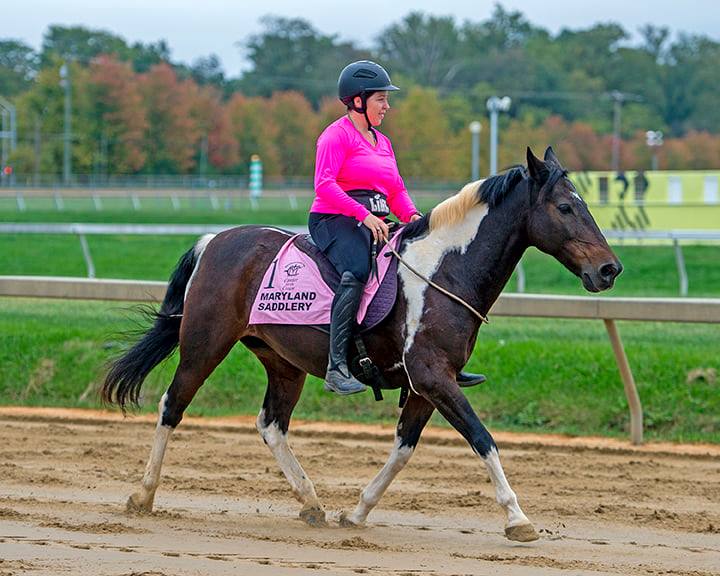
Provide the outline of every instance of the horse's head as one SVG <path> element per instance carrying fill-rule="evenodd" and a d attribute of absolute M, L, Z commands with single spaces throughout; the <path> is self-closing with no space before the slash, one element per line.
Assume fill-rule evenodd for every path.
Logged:
<path fill-rule="evenodd" d="M 531 210 L 528 225 L 529 243 L 560 261 L 566 268 L 581 278 L 584 288 L 591 292 L 598 292 L 612 287 L 615 279 L 622 270 L 622 265 L 607 243 L 584 201 L 578 194 L 552 149 L 548 147 L 542 160 L 535 157 L 531 150 L 527 148 L 527 160 L 530 179 Z"/>

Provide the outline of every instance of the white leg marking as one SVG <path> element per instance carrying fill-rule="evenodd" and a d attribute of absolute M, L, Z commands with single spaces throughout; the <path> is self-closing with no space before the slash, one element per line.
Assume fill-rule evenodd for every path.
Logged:
<path fill-rule="evenodd" d="M 401 440 L 396 437 L 395 443 L 388 460 L 381 470 L 362 492 L 359 502 L 348 520 L 354 524 L 363 525 L 369 513 L 377 504 L 389 486 L 397 475 L 405 466 L 413 453 L 414 448 L 407 446 L 400 446 Z"/>
<path fill-rule="evenodd" d="M 500 462 L 499 455 L 496 449 L 492 448 L 488 454 L 483 460 L 495 489 L 497 502 L 503 507 L 508 515 L 507 527 L 530 524 L 528 519 L 519 506 L 516 495 L 509 485 Z"/>
<path fill-rule="evenodd" d="M 290 484 L 293 493 L 298 500 L 305 505 L 321 507 L 314 486 L 308 477 L 289 446 L 287 440 L 287 435 L 281 432 L 276 422 L 272 422 L 269 426 L 265 426 L 264 410 L 262 410 L 257 418 L 256 427 L 278 463 L 280 468 Z"/>
<path fill-rule="evenodd" d="M 167 394 L 164 394 L 159 403 L 159 415 L 153 445 L 149 459 L 147 463 L 140 490 L 132 495 L 128 504 L 129 508 L 151 511 L 156 490 L 159 484 L 161 468 L 168 441 L 173 431 L 172 427 L 162 425 L 162 418 L 164 411 Z"/>
<path fill-rule="evenodd" d="M 217 234 L 204 234 L 197 242 L 194 247 L 194 251 L 196 259 L 196 263 L 187 285 L 185 291 L 184 300 L 186 300 L 191 286 L 198 269 L 202 256 L 209 243 Z"/>
<path fill-rule="evenodd" d="M 440 229 L 432 232 L 426 236 L 413 241 L 404 250 L 403 257 L 410 265 L 427 278 L 431 278 L 439 267 L 444 256 L 451 251 L 458 251 L 463 254 L 476 235 L 480 224 L 488 211 L 487 205 L 479 204 L 468 211 L 463 221 L 454 226 Z M 412 346 L 415 336 L 421 328 L 421 320 L 425 303 L 425 292 L 428 285 L 405 266 L 400 265 L 398 273 L 402 281 L 402 288 L 407 304 L 407 312 L 405 324 L 405 339 L 404 352 L 408 352 Z"/>

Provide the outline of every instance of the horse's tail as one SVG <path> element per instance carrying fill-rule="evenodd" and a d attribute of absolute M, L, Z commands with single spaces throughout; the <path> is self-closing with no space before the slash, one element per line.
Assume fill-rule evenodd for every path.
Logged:
<path fill-rule="evenodd" d="M 179 334 L 184 305 L 185 292 L 202 253 L 210 238 L 206 235 L 181 257 L 170 279 L 164 299 L 158 311 L 152 310 L 148 312 L 154 323 L 140 338 L 137 342 L 121 356 L 112 362 L 101 391 L 102 399 L 106 402 L 119 404 L 124 411 L 128 402 L 137 406 L 141 387 L 146 377 L 155 366 L 172 354 L 179 342 Z"/>

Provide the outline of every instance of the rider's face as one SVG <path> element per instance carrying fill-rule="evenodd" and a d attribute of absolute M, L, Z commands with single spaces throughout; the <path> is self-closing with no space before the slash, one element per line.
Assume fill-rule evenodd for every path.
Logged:
<path fill-rule="evenodd" d="M 367 100 L 367 115 L 372 126 L 380 126 L 386 114 L 390 107 L 387 91 L 380 91 L 372 94 Z"/>

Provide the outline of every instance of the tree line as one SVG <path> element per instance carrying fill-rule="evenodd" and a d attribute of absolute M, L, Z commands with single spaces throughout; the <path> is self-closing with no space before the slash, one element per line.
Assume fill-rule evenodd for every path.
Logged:
<path fill-rule="evenodd" d="M 219 59 L 212 54 L 188 64 L 173 62 L 166 42 L 129 44 L 116 34 L 79 27 L 50 26 L 39 51 L 13 39 L 0 39 L 0 94 L 17 107 L 18 146 L 11 159 L 15 173 L 62 173 L 65 93 L 58 72 L 66 64 L 72 90 L 72 169 L 75 174 L 245 174 L 250 154 L 260 153 L 268 176 L 309 176 L 313 170 L 315 139 L 324 126 L 344 112 L 335 95 L 338 71 L 349 61 L 368 57 L 383 62 L 402 89 L 391 101 L 393 107 L 382 129 L 391 136 L 403 175 L 410 179 L 466 180 L 470 171 L 470 121 L 486 118 L 485 102 L 490 95 L 508 95 L 514 101 L 509 113 L 501 115 L 500 165 L 521 162 L 525 147 L 553 144 L 569 167 L 576 170 L 610 168 L 614 98 L 622 97 L 621 167 L 649 169 L 651 152 L 645 143 L 645 130 L 662 130 L 667 137 L 659 152 L 660 169 L 720 168 L 720 44 L 706 37 L 680 34 L 672 38 L 668 29 L 648 25 L 640 29 L 640 42 L 630 43 L 630 35 L 620 24 L 599 24 L 584 30 L 563 29 L 554 35 L 528 21 L 521 13 L 498 6 L 486 21 L 457 23 L 454 18 L 412 13 L 385 28 L 369 50 L 321 33 L 305 20 L 266 16 L 261 32 L 244 40 L 249 69 L 238 78 L 226 78 Z M 482 135 L 481 172 L 487 171 L 487 126 Z"/>

